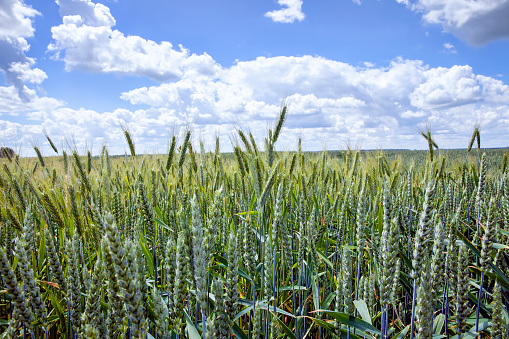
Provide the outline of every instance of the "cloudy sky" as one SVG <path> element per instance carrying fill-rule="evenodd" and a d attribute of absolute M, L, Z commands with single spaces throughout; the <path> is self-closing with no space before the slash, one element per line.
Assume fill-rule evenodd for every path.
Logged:
<path fill-rule="evenodd" d="M 237 127 L 252 131 L 260 144 L 276 118 L 283 102 L 288 102 L 289 115 L 281 138 L 276 146 L 278 150 L 295 149 L 300 136 L 306 150 L 343 149 L 348 146 L 365 149 L 395 148 L 426 149 L 427 143 L 416 131 L 430 127 L 440 148 L 466 147 L 475 125 L 480 124 L 483 147 L 509 147 L 509 0 L 211 0 L 162 1 L 150 0 L 70 0 L 42 1 L 0 0 L 0 145 L 9 146 L 27 156 L 34 156 L 33 145 L 39 146 L 45 155 L 54 155 L 44 136 L 46 132 L 59 148 L 75 147 L 81 152 L 88 150 L 97 155 L 103 144 L 107 144 L 111 153 L 123 154 L 127 148 L 120 125 L 128 126 L 139 153 L 164 153 L 173 134 L 181 138 L 186 128 L 192 128 L 195 143 L 202 141 L 209 150 L 216 136 L 220 137 L 222 150 L 230 151 Z"/>

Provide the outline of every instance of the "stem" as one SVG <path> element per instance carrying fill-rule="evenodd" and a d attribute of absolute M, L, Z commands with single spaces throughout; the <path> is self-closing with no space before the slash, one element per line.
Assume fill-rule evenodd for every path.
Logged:
<path fill-rule="evenodd" d="M 302 296 L 301 288 L 300 287 L 302 283 L 302 266 L 299 270 L 298 287 L 299 285 L 298 296 L 298 308 L 297 308 L 299 317 L 301 314 L 302 316 L 302 308 L 301 304 Z M 297 333 L 297 337 L 300 338 L 300 332 L 296 325 Z"/>
<path fill-rule="evenodd" d="M 291 274 L 292 286 L 292 290 L 293 308 L 293 313 L 296 314 L 296 300 L 294 284 L 294 271 L 292 267 L 291 270 Z M 295 321 L 296 326 L 295 327 L 295 335 L 297 335 L 297 321 Z"/>
<path fill-rule="evenodd" d="M 195 327 L 198 327 L 198 323 L 199 311 L 199 306 L 198 304 L 200 303 L 196 302 L 195 313 Z"/>
<path fill-rule="evenodd" d="M 206 311 L 202 310 L 202 333 L 203 339 L 206 339 L 206 321 L 205 312 Z"/>
<path fill-rule="evenodd" d="M 381 314 L 381 339 L 383 339 L 385 338 L 384 334 L 385 330 L 385 318 L 386 316 L 385 311 L 385 307 L 386 306 L 382 305 Z"/>
<path fill-rule="evenodd" d="M 392 306 L 392 325 L 395 329 L 395 322 L 396 316 L 395 311 L 396 313 L 395 309 L 395 305 L 393 301 Z"/>
<path fill-rule="evenodd" d="M 475 244 L 477 248 L 479 236 L 479 228 L 480 210 L 480 206 L 478 206 L 477 209 L 476 230 L 475 239 Z M 476 264 L 478 267 L 479 263 L 479 259 L 476 255 Z"/>
<path fill-rule="evenodd" d="M 359 289 L 360 277 L 361 256 L 359 254 L 358 259 L 357 270 L 356 285 L 355 296 L 355 300 L 358 300 L 358 293 Z M 354 317 L 356 317 L 357 311 L 357 310 L 355 307 L 354 313 Z M 354 332 L 355 334 L 355 330 L 354 328 Z"/>
<path fill-rule="evenodd" d="M 209 261 L 208 267 L 207 284 L 207 312 L 209 312 L 209 291 L 208 287 L 210 286 L 210 278 L 211 274 L 210 269 L 210 263 Z"/>
<path fill-rule="evenodd" d="M 447 337 L 448 320 L 449 308 L 449 297 L 448 299 L 449 286 L 448 282 L 446 279 L 444 291 L 445 291 L 445 297 L 444 295 L 445 300 L 444 305 L 445 305 L 444 309 L 445 321 L 445 326 L 444 333 Z"/>
<path fill-rule="evenodd" d="M 481 272 L 481 279 L 479 292 L 478 297 L 478 302 L 476 314 L 476 321 L 475 332 L 478 332 L 479 322 L 479 313 L 480 311 L 482 294 L 484 277 L 484 272 Z"/>
<path fill-rule="evenodd" d="M 414 337 L 415 323 L 415 309 L 417 289 L 417 279 L 414 279 L 413 286 L 413 291 L 412 308 L 411 327 L 410 339 L 413 339 Z"/>
<path fill-rule="evenodd" d="M 274 249 L 273 268 L 273 296 L 274 300 L 273 302 L 274 316 L 276 313 L 276 248 L 274 245 Z"/>

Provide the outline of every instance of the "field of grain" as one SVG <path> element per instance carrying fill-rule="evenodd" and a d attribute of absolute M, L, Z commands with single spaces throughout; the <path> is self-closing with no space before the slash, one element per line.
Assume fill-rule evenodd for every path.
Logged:
<path fill-rule="evenodd" d="M 44 158 L 37 149 L 38 158 L 1 158 L 0 183 L 1 194 L 0 265 L 2 290 L 0 297 L 0 328 L 4 338 L 295 338 L 471 338 L 507 338 L 508 257 L 509 187 L 506 150 L 480 150 L 480 135 L 474 132 L 468 151 L 438 151 L 430 133 L 422 133 L 431 146 L 428 152 L 367 152 L 353 151 L 309 153 L 276 151 L 285 116 L 285 108 L 262 145 L 257 145 L 250 133 L 239 130 L 233 153 L 222 153 L 219 141 L 214 152 L 199 151 L 190 130 L 180 141 L 173 137 L 167 155 L 138 155 L 128 130 L 124 131 L 131 154 L 119 157 L 109 157 L 107 147 L 96 157 L 73 150 L 58 150 L 47 137 L 56 155 Z"/>

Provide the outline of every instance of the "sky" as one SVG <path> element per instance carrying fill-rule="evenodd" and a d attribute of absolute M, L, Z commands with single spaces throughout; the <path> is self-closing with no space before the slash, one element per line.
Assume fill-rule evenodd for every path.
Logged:
<path fill-rule="evenodd" d="M 238 140 L 237 129 L 251 131 L 262 149 L 263 139 L 274 125 L 283 104 L 288 106 L 288 117 L 275 148 L 280 151 L 295 150 L 301 137 L 303 149 L 313 151 L 345 149 L 427 149 L 427 142 L 418 132 L 429 128 L 439 148 L 466 148 L 475 127 L 480 126 L 482 147 L 509 147 L 509 0 L 188 0 L 184 1 L 128 0 L 70 0 L 42 1 L 0 0 L 0 145 L 11 147 L 23 156 L 35 156 L 34 145 L 46 156 L 55 155 L 44 135 L 49 135 L 57 148 L 98 155 L 104 144 L 112 155 L 129 152 L 122 127 L 129 129 L 138 153 L 165 153 L 173 134 L 182 140 L 187 128 L 192 130 L 194 143 L 203 142 L 207 151 L 213 149 L 216 137 L 220 137 L 221 149 L 227 153 Z"/>

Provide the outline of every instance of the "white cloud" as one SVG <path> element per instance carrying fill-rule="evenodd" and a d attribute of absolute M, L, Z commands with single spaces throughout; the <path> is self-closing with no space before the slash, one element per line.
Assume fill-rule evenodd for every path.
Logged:
<path fill-rule="evenodd" d="M 123 93 L 121 97 L 133 104 L 143 104 L 167 109 L 181 120 L 193 122 L 198 130 L 208 125 L 225 126 L 234 123 L 247 124 L 257 131 L 267 131 L 268 122 L 276 118 L 282 100 L 287 99 L 290 114 L 285 127 L 287 135 L 301 134 L 316 149 L 323 147 L 324 140 L 348 140 L 354 136 L 361 140 L 364 148 L 419 147 L 420 140 L 415 131 L 416 126 L 424 127 L 428 123 L 450 133 L 443 136 L 444 140 L 453 140 L 447 147 L 466 147 L 452 139 L 458 135 L 464 135 L 466 144 L 471 127 L 478 121 L 483 121 L 483 114 L 494 117 L 484 121 L 509 120 L 509 87 L 499 80 L 475 74 L 470 66 L 456 66 L 449 68 L 430 68 L 418 60 L 395 59 L 388 67 L 356 67 L 343 63 L 318 57 L 304 56 L 300 57 L 260 57 L 252 61 L 241 62 L 216 74 L 217 78 L 186 78 L 176 82 L 141 88 Z M 509 131 L 507 125 L 495 126 L 485 139 L 486 143 L 492 142 L 492 146 L 504 146 L 506 141 L 504 134 Z M 292 147 L 294 141 L 290 138 L 284 141 L 287 147 Z M 326 138 L 318 141 L 319 136 Z"/>
<path fill-rule="evenodd" d="M 500 80 L 475 74 L 470 66 L 431 68 L 418 60 L 396 59 L 385 67 L 359 67 L 319 57 L 291 57 L 259 58 L 218 70 L 215 77 L 203 76 L 184 76 L 178 81 L 145 88 L 139 88 L 122 94 L 122 98 L 134 104 L 142 104 L 150 107 L 136 110 L 116 109 L 110 112 L 98 112 L 84 108 L 74 109 L 66 107 L 62 102 L 49 98 L 33 96 L 30 105 L 12 97 L 15 87 L 0 88 L 0 112 L 13 114 L 24 115 L 31 124 L 23 126 L 0 121 L 5 130 L 0 136 L 0 143 L 22 145 L 25 153 L 31 153 L 30 141 L 36 138 L 44 139 L 41 131 L 45 129 L 53 139 L 63 142 L 66 138 L 74 140 L 79 150 L 85 149 L 85 145 L 94 145 L 93 153 L 97 154 L 103 143 L 108 142 L 111 154 L 123 154 L 127 149 L 120 127 L 120 121 L 125 122 L 132 132 L 138 153 L 166 152 L 170 136 L 188 126 L 192 127 L 195 142 L 201 139 L 212 149 L 216 134 L 221 137 L 221 146 L 224 151 L 231 150 L 231 141 L 235 125 L 250 128 L 262 148 L 262 139 L 277 117 L 283 99 L 288 102 L 289 114 L 277 149 L 295 149 L 296 139 L 301 135 L 306 149 L 314 150 L 343 148 L 348 143 L 365 148 L 427 148 L 415 129 L 431 124 L 440 147 L 466 147 L 473 124 L 480 122 L 483 133 L 483 145 L 487 147 L 508 146 L 506 137 L 509 132 L 509 87 Z M 46 154 L 51 154 L 50 146 L 43 144 Z"/>
<path fill-rule="evenodd" d="M 34 28 L 30 19 L 41 13 L 26 5 L 22 1 L 16 0 L 2 0 L 0 3 L 0 40 L 13 39 L 20 37 L 32 37 L 34 32 Z"/>
<path fill-rule="evenodd" d="M 411 102 L 414 107 L 425 109 L 445 108 L 465 105 L 478 102 L 484 98 L 484 92 L 480 83 L 473 72 L 471 67 L 467 66 L 454 66 L 451 68 L 437 68 L 429 70 L 424 73 L 426 81 L 419 85 L 410 96 Z"/>
<path fill-rule="evenodd" d="M 25 83 L 32 83 L 39 84 L 46 78 L 46 74 L 42 70 L 32 67 L 35 63 L 35 59 L 27 57 L 25 53 L 29 50 L 29 45 L 26 39 L 34 36 L 34 28 L 32 22 L 33 17 L 41 14 L 37 11 L 18 0 L 2 0 L 0 3 L 0 51 L 0 70 L 5 74 L 7 82 L 15 86 L 17 90 L 17 94 L 15 94 L 25 101 L 29 100 L 29 96 L 25 90 Z"/>
<path fill-rule="evenodd" d="M 29 100 L 25 101 L 21 100 L 17 95 L 17 89 L 13 86 L 0 86 L 0 113 L 4 114 L 15 115 L 25 114 L 27 113 L 39 111 L 50 111 L 58 108 L 64 105 L 64 102 L 53 98 L 45 97 L 39 97 L 34 90 L 25 87 L 24 90 Z"/>
<path fill-rule="evenodd" d="M 32 58 L 27 58 L 27 62 L 13 62 L 11 63 L 8 71 L 13 73 L 18 74 L 18 78 L 22 81 L 31 83 L 38 84 L 42 83 L 47 77 L 45 72 L 37 68 L 30 68 L 35 63 Z"/>
<path fill-rule="evenodd" d="M 446 52 L 449 53 L 453 54 L 457 53 L 457 51 L 455 47 L 450 43 L 444 43 L 443 45 L 445 49 Z"/>
<path fill-rule="evenodd" d="M 99 26 L 113 27 L 116 22 L 110 12 L 110 9 L 101 3 L 96 4 L 89 0 L 57 0 L 60 10 L 60 14 L 62 17 L 78 15 L 84 24 L 88 26 L 101 27 Z"/>
<path fill-rule="evenodd" d="M 507 18 L 509 18 L 509 0 L 486 0 L 482 1 L 460 0 L 419 0 L 411 2 L 398 0 L 396 1 L 403 3 L 415 11 L 423 13 L 423 20 L 428 23 L 441 25 L 446 33 L 450 33 L 472 45 L 483 45 L 493 40 L 509 38 L 509 25 L 507 25 Z"/>
<path fill-rule="evenodd" d="M 278 0 L 278 4 L 285 7 L 281 9 L 268 12 L 265 13 L 265 16 L 271 18 L 273 21 L 283 23 L 292 23 L 296 20 L 299 21 L 303 21 L 306 15 L 302 12 L 302 8 L 303 0 Z"/>
<path fill-rule="evenodd" d="M 98 72 L 145 76 L 162 82 L 181 78 L 185 72 L 209 76 L 213 75 L 218 67 L 215 62 L 208 54 L 198 55 L 192 54 L 186 49 L 181 46 L 177 49 L 169 42 L 164 41 L 159 43 L 136 36 L 126 36 L 118 30 L 111 29 L 116 22 L 105 5 L 95 4 L 88 0 L 59 0 L 64 22 L 60 25 L 52 28 L 53 43 L 48 46 L 48 50 L 55 53 L 56 58 L 61 58 L 65 63 L 66 70 L 81 69 L 93 72 Z"/>

